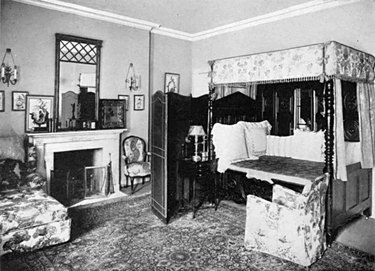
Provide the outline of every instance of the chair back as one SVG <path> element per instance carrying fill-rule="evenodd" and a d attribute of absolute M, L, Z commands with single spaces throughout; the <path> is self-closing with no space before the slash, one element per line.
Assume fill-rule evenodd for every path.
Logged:
<path fill-rule="evenodd" d="M 123 144 L 123 148 L 125 157 L 127 158 L 129 163 L 136 162 L 144 162 L 146 158 L 146 145 L 145 141 L 141 138 L 137 136 L 129 136 L 124 139 Z"/>

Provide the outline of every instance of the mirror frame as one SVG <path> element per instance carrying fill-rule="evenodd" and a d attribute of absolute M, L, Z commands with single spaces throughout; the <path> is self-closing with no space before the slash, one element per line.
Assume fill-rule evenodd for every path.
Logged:
<path fill-rule="evenodd" d="M 98 128 L 99 110 L 100 88 L 100 72 L 101 50 L 103 41 L 94 39 L 64 34 L 56 33 L 55 36 L 55 95 L 54 114 L 55 118 L 54 122 L 55 124 L 55 131 L 61 131 L 58 126 L 60 116 L 59 115 L 60 83 L 60 62 L 73 63 L 78 63 L 80 62 L 72 61 L 60 60 L 60 42 L 62 41 L 83 43 L 93 45 L 96 47 L 96 51 L 95 64 L 85 63 L 89 65 L 95 65 L 96 69 L 95 73 L 96 73 L 95 83 L 96 87 L 95 94 L 95 114 L 96 128 Z M 63 131 L 74 131 L 68 129 L 66 130 Z M 74 130 L 84 130 L 84 128 L 79 129 Z"/>

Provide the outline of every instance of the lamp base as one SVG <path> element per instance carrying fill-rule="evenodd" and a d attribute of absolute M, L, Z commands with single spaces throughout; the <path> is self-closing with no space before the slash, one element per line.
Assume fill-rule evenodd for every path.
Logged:
<path fill-rule="evenodd" d="M 201 161 L 201 157 L 197 155 L 193 155 L 195 156 L 192 156 L 192 160 L 195 162 L 197 162 Z"/>

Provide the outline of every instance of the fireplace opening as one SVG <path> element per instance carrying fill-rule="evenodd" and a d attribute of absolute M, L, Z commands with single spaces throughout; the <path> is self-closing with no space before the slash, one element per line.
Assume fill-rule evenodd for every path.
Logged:
<path fill-rule="evenodd" d="M 92 149 L 88 150 L 81 150 L 61 152 L 54 153 L 54 170 L 51 171 L 51 196 L 55 198 L 66 206 L 70 206 L 78 202 L 88 198 L 99 197 L 105 196 L 106 170 L 105 166 L 98 165 L 98 158 L 101 154 L 101 149 Z"/>

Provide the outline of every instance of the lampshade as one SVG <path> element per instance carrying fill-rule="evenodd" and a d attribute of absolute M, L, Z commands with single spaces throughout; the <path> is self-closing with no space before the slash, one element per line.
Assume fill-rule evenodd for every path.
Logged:
<path fill-rule="evenodd" d="M 205 136 L 206 134 L 202 126 L 203 125 L 194 125 L 190 126 L 188 134 L 190 136 Z"/>

